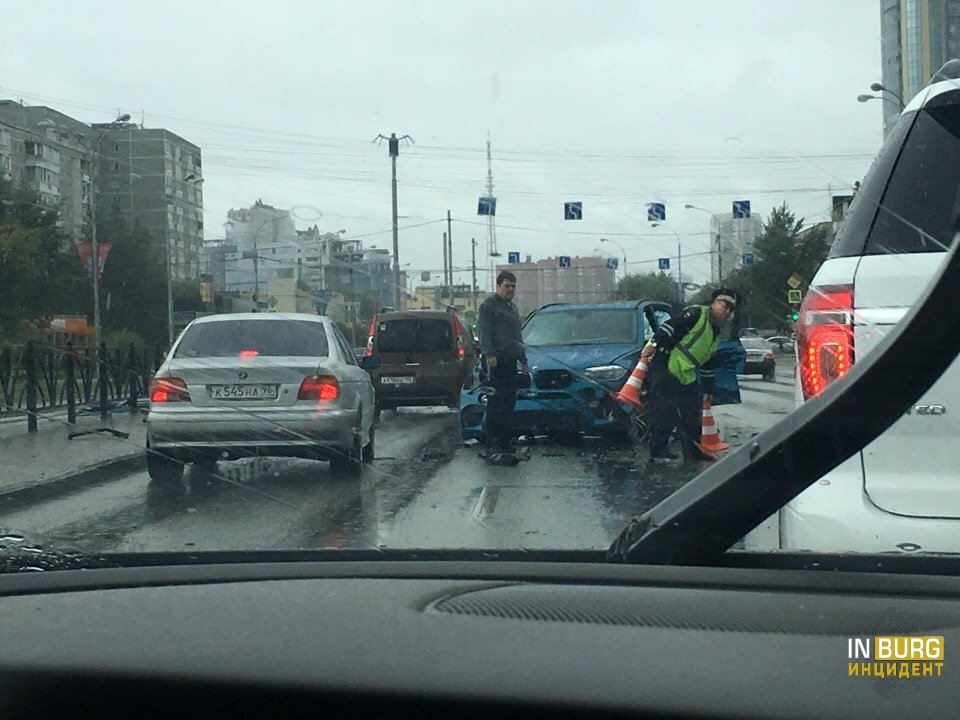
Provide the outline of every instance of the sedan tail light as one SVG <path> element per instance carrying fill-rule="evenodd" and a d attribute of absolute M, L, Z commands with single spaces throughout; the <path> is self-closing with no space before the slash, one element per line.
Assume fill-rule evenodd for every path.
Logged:
<path fill-rule="evenodd" d="M 321 375 L 308 377 L 303 380 L 300 387 L 298 395 L 298 400 L 316 400 L 322 402 L 330 402 L 335 400 L 339 397 L 340 391 L 339 384 L 336 378 L 332 376 Z"/>
<path fill-rule="evenodd" d="M 798 358 L 802 392 L 805 400 L 820 394 L 828 385 L 844 376 L 849 370 L 854 361 L 853 320 L 853 287 L 849 285 L 833 285 L 811 288 L 807 293 L 800 310 L 797 331 Z"/>
<path fill-rule="evenodd" d="M 185 382 L 181 379 L 173 377 L 157 378 L 152 381 L 150 400 L 153 403 L 186 402 L 190 402 L 190 396 Z"/>

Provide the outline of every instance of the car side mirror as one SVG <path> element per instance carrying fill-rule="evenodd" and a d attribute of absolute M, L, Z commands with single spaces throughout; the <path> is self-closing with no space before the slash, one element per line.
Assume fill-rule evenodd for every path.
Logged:
<path fill-rule="evenodd" d="M 377 356 L 366 356 L 361 359 L 360 363 L 362 368 L 366 370 L 372 370 L 378 368 L 381 364 L 381 359 Z"/>

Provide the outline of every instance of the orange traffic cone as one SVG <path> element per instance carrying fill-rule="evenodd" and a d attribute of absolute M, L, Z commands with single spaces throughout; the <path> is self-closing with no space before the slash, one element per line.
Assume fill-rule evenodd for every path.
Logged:
<path fill-rule="evenodd" d="M 722 441 L 711 410 L 711 396 L 705 393 L 703 402 L 702 421 L 702 432 L 700 446 L 701 450 L 707 453 L 713 453 L 724 450 L 729 449 L 729 445 Z"/>
<path fill-rule="evenodd" d="M 638 410 L 643 409 L 643 403 L 641 397 L 641 392 L 642 386 L 648 367 L 646 360 L 642 355 L 627 381 L 618 393 L 614 395 L 614 399 L 622 403 L 630 405 Z"/>

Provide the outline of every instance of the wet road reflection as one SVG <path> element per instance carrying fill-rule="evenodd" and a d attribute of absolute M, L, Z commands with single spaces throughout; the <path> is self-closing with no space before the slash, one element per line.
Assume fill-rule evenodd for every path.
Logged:
<path fill-rule="evenodd" d="M 239 549 L 412 547 L 425 548 L 604 548 L 629 519 L 662 501 L 707 467 L 703 464 L 651 465 L 645 446 L 618 445 L 606 440 L 524 445 L 516 467 L 491 466 L 480 457 L 479 448 L 460 442 L 456 412 L 432 408 L 384 414 L 377 433 L 377 458 L 358 479 L 331 476 L 327 462 L 263 458 L 218 463 L 213 469 L 190 468 L 180 489 L 150 483 L 145 473 L 136 473 L 0 514 L 0 526 L 26 537 L 25 543 L 86 552 Z M 717 407 L 714 412 L 725 440 L 735 447 L 788 414 L 793 402 L 791 384 L 743 381 L 743 405 Z"/>

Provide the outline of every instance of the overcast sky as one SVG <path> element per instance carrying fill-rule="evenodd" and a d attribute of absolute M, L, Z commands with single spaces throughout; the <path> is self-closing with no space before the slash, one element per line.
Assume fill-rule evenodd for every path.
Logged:
<path fill-rule="evenodd" d="M 441 240 L 448 208 L 452 213 L 456 266 L 468 266 L 471 236 L 486 245 L 486 224 L 477 215 L 477 197 L 485 193 L 487 132 L 492 139 L 499 250 L 540 256 L 597 254 L 600 236 L 623 244 L 633 273 L 655 269 L 658 256 L 676 255 L 675 235 L 646 221 L 646 203 L 666 202 L 668 224 L 684 237 L 684 269 L 700 282 L 709 272 L 707 215 L 683 209 L 684 202 L 727 213 L 733 199 L 749 199 L 759 214 L 784 201 L 810 221 L 827 218 L 830 192 L 841 193 L 864 174 L 881 142 L 881 102 L 858 103 L 855 98 L 880 78 L 879 0 L 707 0 L 640 2 L 282 2 L 57 2 L 15 0 L 5 5 L 0 96 L 53 107 L 86 122 L 110 121 L 119 109 L 150 127 L 166 127 L 202 147 L 206 237 L 222 237 L 226 210 L 262 201 L 283 208 L 300 207 L 298 227 L 306 227 L 315 207 L 320 229 L 362 236 L 365 244 L 391 248 L 390 165 L 386 147 L 370 143 L 377 134 L 410 134 L 417 144 L 402 148 L 400 160 L 400 262 L 414 272 L 442 269 Z M 562 221 L 563 201 L 583 200 L 584 220 Z"/>

